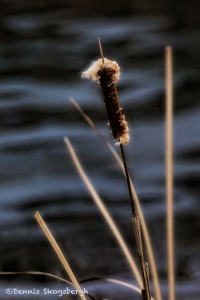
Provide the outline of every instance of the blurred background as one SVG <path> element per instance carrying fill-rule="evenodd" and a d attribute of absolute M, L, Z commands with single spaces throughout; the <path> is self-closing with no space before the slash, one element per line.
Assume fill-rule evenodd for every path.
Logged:
<path fill-rule="evenodd" d="M 165 195 L 164 88 L 164 47 L 172 44 L 174 51 L 174 111 L 175 245 L 177 292 L 177 299 L 199 299 L 200 289 L 199 285 L 200 245 L 199 239 L 200 223 L 199 199 L 200 139 L 200 71 L 199 67 L 200 55 L 200 22 L 199 18 L 200 2 L 195 0 L 189 1 L 137 1 L 100 1 L 28 0 L 0 0 L 0 160 L 0 271 L 21 271 L 34 270 L 50 272 L 61 276 L 65 274 L 54 253 L 33 217 L 34 211 L 39 210 L 51 228 L 70 263 L 72 268 L 79 279 L 97 276 L 112 277 L 134 282 L 129 269 L 118 247 L 100 214 L 91 199 L 72 163 L 63 141 L 64 136 L 69 137 L 75 148 L 90 178 L 125 235 L 126 240 L 136 255 L 132 233 L 130 208 L 124 179 L 114 159 L 96 135 L 81 118 L 69 102 L 69 97 L 74 97 L 95 122 L 110 141 L 114 142 L 109 131 L 100 92 L 96 84 L 80 78 L 81 72 L 86 69 L 91 62 L 99 57 L 97 38 L 100 35 L 105 56 L 118 62 L 121 68 L 121 79 L 119 83 L 120 98 L 129 124 L 131 135 L 131 143 L 126 148 L 128 163 L 142 205 L 153 243 L 164 300 L 167 295 L 167 277 L 165 223 Z M 10 277 L 2 276 L 0 287 L 2 297 L 9 298 L 5 294 L 5 286 L 58 286 L 57 282 L 48 278 L 39 277 L 15 276 Z M 112 299 L 133 299 L 134 294 L 126 289 L 105 285 L 91 285 L 90 290 L 96 296 Z M 134 299 L 141 299 L 136 294 Z"/>

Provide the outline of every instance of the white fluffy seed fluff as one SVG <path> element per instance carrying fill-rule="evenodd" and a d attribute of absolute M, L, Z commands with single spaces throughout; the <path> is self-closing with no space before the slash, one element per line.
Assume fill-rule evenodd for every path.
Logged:
<path fill-rule="evenodd" d="M 98 81 L 99 79 L 98 71 L 103 67 L 107 67 L 106 68 L 115 70 L 115 77 L 114 79 L 116 84 L 120 77 L 120 68 L 118 64 L 114 61 L 112 61 L 106 58 L 104 58 L 104 62 L 103 63 L 102 58 L 99 59 L 93 62 L 87 70 L 83 72 L 81 77 L 83 78 L 90 79 L 94 81 Z"/>

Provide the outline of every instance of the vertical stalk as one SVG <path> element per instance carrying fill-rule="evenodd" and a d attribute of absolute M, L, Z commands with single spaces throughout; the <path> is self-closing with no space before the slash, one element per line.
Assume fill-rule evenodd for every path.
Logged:
<path fill-rule="evenodd" d="M 142 299 L 145 300 L 151 300 L 150 290 L 149 279 L 149 273 L 148 264 L 145 260 L 144 256 L 142 239 L 140 223 L 135 206 L 134 199 L 131 187 L 131 182 L 126 161 L 126 159 L 123 145 L 120 142 L 120 146 L 124 168 L 129 194 L 131 204 L 132 214 L 132 218 L 133 226 L 136 242 L 139 261 L 140 265 L 143 284 L 143 288 L 141 289 Z"/>
<path fill-rule="evenodd" d="M 174 220 L 173 201 L 174 203 L 173 196 L 173 58 L 172 47 L 168 46 L 165 49 L 165 59 L 166 93 L 166 152 L 166 201 L 167 205 L 166 214 L 167 239 L 167 247 L 168 269 L 168 275 L 169 295 L 168 300 L 175 300 L 175 286 L 174 263 Z"/>

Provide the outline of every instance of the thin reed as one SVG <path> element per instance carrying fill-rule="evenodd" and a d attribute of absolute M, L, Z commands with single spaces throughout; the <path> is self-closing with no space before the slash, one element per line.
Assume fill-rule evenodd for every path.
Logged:
<path fill-rule="evenodd" d="M 149 275 L 148 263 L 145 261 L 143 245 L 142 240 L 141 230 L 139 217 L 137 213 L 136 207 L 134 202 L 130 181 L 131 183 L 130 176 L 128 170 L 125 156 L 124 149 L 122 144 L 120 144 L 120 146 L 122 157 L 127 185 L 131 204 L 132 214 L 132 223 L 136 241 L 138 256 L 139 261 L 140 265 L 143 284 L 141 291 L 142 297 L 143 300 L 150 300 L 151 298 L 150 286 Z"/>
<path fill-rule="evenodd" d="M 49 241 L 54 250 L 71 280 L 78 293 L 79 297 L 83 300 L 87 300 L 83 292 L 82 291 L 77 279 L 76 278 L 70 266 L 57 243 L 51 232 L 47 226 L 45 222 L 39 212 L 37 211 L 34 216 L 42 230 L 45 235 Z"/>
<path fill-rule="evenodd" d="M 165 49 L 165 65 L 166 75 L 165 73 L 166 79 L 166 135 L 165 133 L 166 139 L 166 200 L 167 206 L 166 210 L 167 236 L 167 247 L 168 269 L 168 273 L 169 295 L 169 300 L 175 300 L 175 287 L 174 264 L 174 222 L 173 201 L 174 203 L 173 194 L 173 58 L 172 47 L 168 46 Z"/>

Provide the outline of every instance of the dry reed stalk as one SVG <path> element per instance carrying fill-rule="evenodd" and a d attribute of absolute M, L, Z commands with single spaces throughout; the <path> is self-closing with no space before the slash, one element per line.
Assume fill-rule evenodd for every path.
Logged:
<path fill-rule="evenodd" d="M 79 160 L 71 143 L 68 138 L 64 138 L 64 141 L 66 145 L 73 162 L 79 174 L 86 186 L 92 197 L 92 198 L 101 212 L 108 225 L 120 247 L 124 255 L 137 282 L 140 287 L 142 287 L 142 280 L 139 271 L 130 251 L 127 246 L 117 226 L 106 207 L 93 186 L 90 181 L 83 168 L 81 165 Z"/>
<path fill-rule="evenodd" d="M 132 220 L 135 236 L 137 247 L 138 256 L 140 264 L 143 283 L 143 288 L 142 286 L 141 292 L 143 300 L 150 300 L 151 298 L 150 290 L 149 275 L 149 271 L 147 267 L 148 265 L 144 258 L 143 246 L 141 232 L 140 225 L 140 221 L 137 212 L 136 207 L 134 202 L 134 198 L 132 193 L 130 176 L 128 170 L 125 156 L 124 149 L 122 144 L 120 144 L 120 146 L 124 168 L 125 173 L 126 177 L 129 194 L 131 204 L 132 214 Z"/>
<path fill-rule="evenodd" d="M 129 129 L 120 105 L 119 100 L 116 84 L 119 78 L 120 73 L 119 72 L 120 69 L 117 63 L 104 58 L 101 43 L 99 38 L 99 46 L 101 55 L 101 59 L 99 59 L 92 64 L 88 70 L 83 73 L 83 78 L 95 80 L 99 82 L 102 92 L 110 126 L 112 131 L 113 137 L 117 140 L 120 147 L 125 174 L 128 189 L 132 212 L 132 217 L 133 225 L 136 241 L 139 260 L 141 269 L 142 277 L 142 286 L 141 291 L 143 300 L 151 300 L 150 292 L 149 283 L 149 278 L 147 272 L 146 263 L 144 259 L 143 251 L 142 238 L 140 241 L 138 233 L 136 232 L 140 232 L 140 223 L 137 214 L 131 188 L 129 171 L 128 171 L 126 159 L 124 149 L 124 145 L 129 144 Z M 139 221 L 134 222 L 135 218 Z"/>
<path fill-rule="evenodd" d="M 165 59 L 166 93 L 166 130 L 165 134 L 166 138 L 166 197 L 167 207 L 166 211 L 167 235 L 167 246 L 168 268 L 168 273 L 169 295 L 169 300 L 175 300 L 175 286 L 174 263 L 174 220 L 173 201 L 174 203 L 173 194 L 173 58 L 172 47 L 168 46 L 165 49 Z"/>
<path fill-rule="evenodd" d="M 148 258 L 153 280 L 155 297 L 156 300 L 162 300 L 162 297 L 160 287 L 159 279 L 153 251 L 149 234 L 148 230 L 140 202 L 133 183 L 131 179 L 130 185 L 131 183 L 131 188 L 134 201 L 140 219 L 141 227 L 147 251 Z M 89 116 L 85 113 L 81 107 L 75 100 L 71 98 L 70 101 L 83 118 L 91 127 L 98 135 L 111 152 L 119 165 L 125 176 L 125 173 L 123 163 L 120 157 L 114 148 L 97 127 Z"/>
<path fill-rule="evenodd" d="M 80 286 L 72 270 L 62 252 L 55 239 L 47 226 L 39 212 L 37 211 L 34 216 L 42 230 L 46 236 L 57 255 L 63 266 L 70 278 L 79 295 L 82 300 L 87 300 L 83 292 L 82 291 Z"/>

